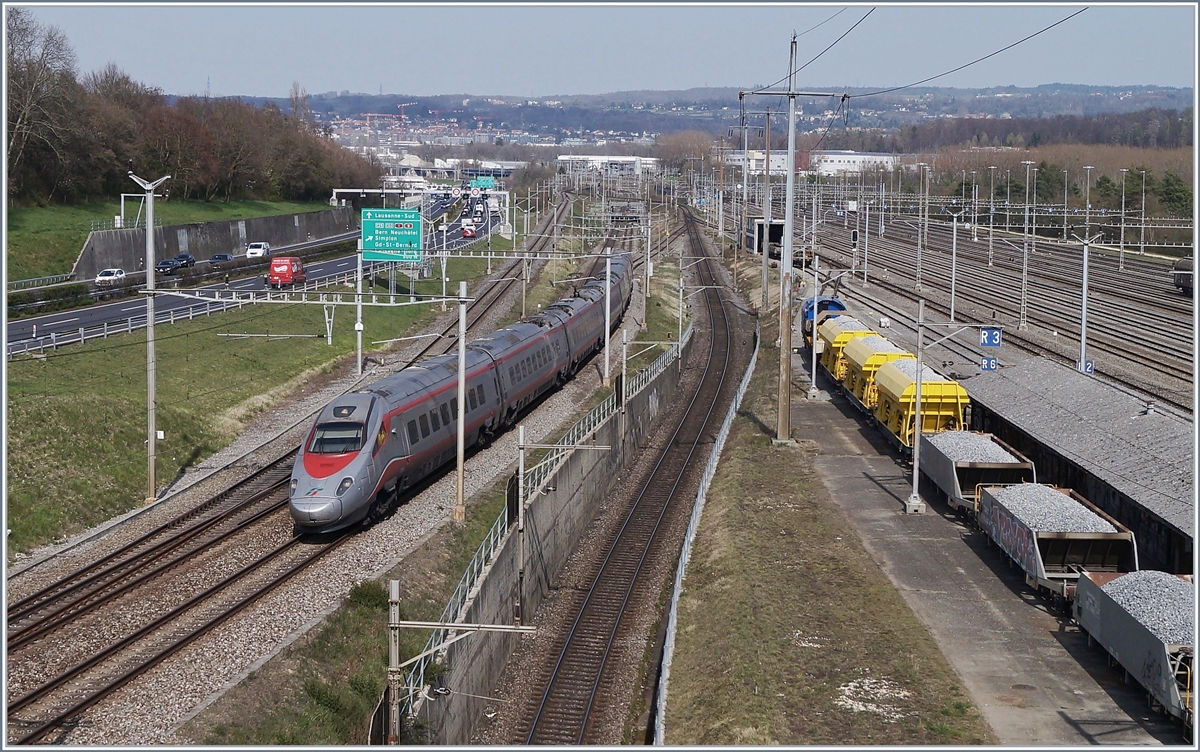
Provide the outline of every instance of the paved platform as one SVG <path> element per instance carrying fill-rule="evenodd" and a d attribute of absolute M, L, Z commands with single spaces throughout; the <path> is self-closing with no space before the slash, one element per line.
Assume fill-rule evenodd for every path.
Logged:
<path fill-rule="evenodd" d="M 962 522 L 943 502 L 926 497 L 927 513 L 904 515 L 904 503 L 911 491 L 912 473 L 874 426 L 819 373 L 816 399 L 806 399 L 812 365 L 805 355 L 793 354 L 793 437 L 820 446 L 815 465 L 830 495 L 858 531 L 868 551 L 925 624 L 1003 744 L 1028 746 L 1185 744 L 1181 731 L 1164 716 L 1150 712 L 1143 691 L 1134 683 L 1126 684 L 1120 667 L 1110 667 L 1101 648 L 1087 646 L 1087 639 L 1066 615 L 1057 612 L 1025 585 L 1023 575 L 985 535 Z"/>

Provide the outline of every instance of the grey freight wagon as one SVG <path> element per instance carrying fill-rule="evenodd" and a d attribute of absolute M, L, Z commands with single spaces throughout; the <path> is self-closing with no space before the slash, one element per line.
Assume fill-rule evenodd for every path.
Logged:
<path fill-rule="evenodd" d="M 1076 492 L 1034 482 L 1000 487 L 982 487 L 980 494 L 980 510 L 977 521 L 991 539 L 1025 571 L 1027 584 L 1063 602 L 1072 601 L 1080 572 L 1130 572 L 1138 570 L 1136 546 L 1133 533 Z"/>
<path fill-rule="evenodd" d="M 1036 483 L 1036 474 L 1033 462 L 993 435 L 975 431 L 945 431 L 921 435 L 920 469 L 945 496 L 949 506 L 957 511 L 964 509 L 972 515 L 977 515 L 979 510 L 979 487 L 984 486 L 1000 486 L 1019 483 Z"/>
<path fill-rule="evenodd" d="M 1089 637 L 1089 643 L 1097 642 L 1147 691 L 1151 706 L 1180 719 L 1191 738 L 1194 713 L 1192 670 L 1195 638 L 1194 633 L 1195 586 L 1189 575 L 1176 575 L 1150 570 L 1122 574 L 1110 572 L 1086 572 L 1079 578 L 1072 616 Z"/>

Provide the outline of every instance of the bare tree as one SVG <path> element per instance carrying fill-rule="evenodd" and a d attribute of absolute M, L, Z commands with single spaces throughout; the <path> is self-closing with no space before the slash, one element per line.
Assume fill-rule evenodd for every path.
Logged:
<path fill-rule="evenodd" d="M 65 162 L 64 144 L 71 128 L 71 111 L 79 88 L 75 78 L 75 54 L 65 35 L 58 27 L 41 25 L 25 7 L 7 7 L 8 131 L 8 164 L 11 175 L 21 167 L 24 154 L 31 143 L 38 142 L 48 148 L 60 162 Z"/>
<path fill-rule="evenodd" d="M 291 108 L 291 117 L 298 131 L 309 132 L 313 130 L 314 119 L 308 100 L 307 92 L 299 85 L 298 81 L 294 81 L 289 96 Z"/>

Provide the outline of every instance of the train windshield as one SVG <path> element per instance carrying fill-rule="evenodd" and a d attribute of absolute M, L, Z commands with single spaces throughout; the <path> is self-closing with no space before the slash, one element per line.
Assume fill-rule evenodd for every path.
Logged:
<path fill-rule="evenodd" d="M 337 454 L 358 451 L 363 446 L 364 424 L 356 422 L 328 422 L 318 424 L 314 432 L 311 443 L 307 451 L 314 453 L 328 453 Z"/>

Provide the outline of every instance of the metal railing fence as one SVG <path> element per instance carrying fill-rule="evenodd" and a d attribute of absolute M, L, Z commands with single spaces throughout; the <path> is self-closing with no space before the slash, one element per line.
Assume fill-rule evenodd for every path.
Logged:
<path fill-rule="evenodd" d="M 525 488 L 528 495 L 533 495 L 554 475 L 574 450 L 573 448 L 616 412 L 617 402 L 615 393 L 610 395 L 579 420 L 555 443 L 562 447 L 553 449 L 534 467 L 525 473 Z M 507 505 L 494 523 L 469 564 L 440 619 L 441 623 L 452 623 L 462 618 L 471 593 L 485 569 L 491 563 L 501 541 L 508 529 L 508 511 Z M 682 340 L 672 346 L 630 381 L 626 388 L 626 401 L 634 396 L 676 359 L 683 345 L 690 339 L 693 330 L 690 324 Z M 426 671 L 438 654 L 432 653 L 415 663 L 406 678 L 406 690 L 402 713 L 411 716 L 414 712 L 415 701 L 426 682 Z M 432 651 L 445 641 L 449 629 L 437 629 L 431 635 L 422 652 Z M 518 503 L 524 504 L 526 500 L 521 498 Z"/>
<path fill-rule="evenodd" d="M 19 280 L 11 280 L 7 282 L 6 286 L 8 290 L 12 291 L 49 286 L 70 281 L 74 278 L 74 272 L 70 273 L 34 278 Z"/>
<path fill-rule="evenodd" d="M 47 348 L 54 350 L 61 346 L 82 343 L 94 338 L 106 338 L 111 335 L 129 333 L 146 327 L 148 316 L 144 315 L 126 318 L 123 322 L 103 323 L 96 326 L 49 332 L 6 343 L 6 356 L 11 360 L 14 356 L 35 353 L 42 356 Z M 184 309 L 172 309 L 156 312 L 155 325 L 170 324 L 209 315 L 256 302 L 256 296 L 252 294 L 243 299 L 235 298 L 229 301 L 208 301 L 195 303 Z M 294 289 L 299 292 L 318 290 L 341 284 L 353 283 L 356 271 L 349 271 L 311 281 Z M 364 267 L 364 277 L 374 272 L 374 264 Z"/>
<path fill-rule="evenodd" d="M 663 745 L 665 733 L 665 715 L 670 671 L 675 643 L 678 603 L 682 590 L 687 565 L 705 503 L 707 491 L 715 474 L 722 449 L 754 371 L 759 351 L 760 328 L 756 326 L 754 351 L 750 363 L 719 431 L 703 475 L 689 522 L 678 564 L 672 596 L 660 673 L 659 691 L 657 700 L 654 745 Z"/>

